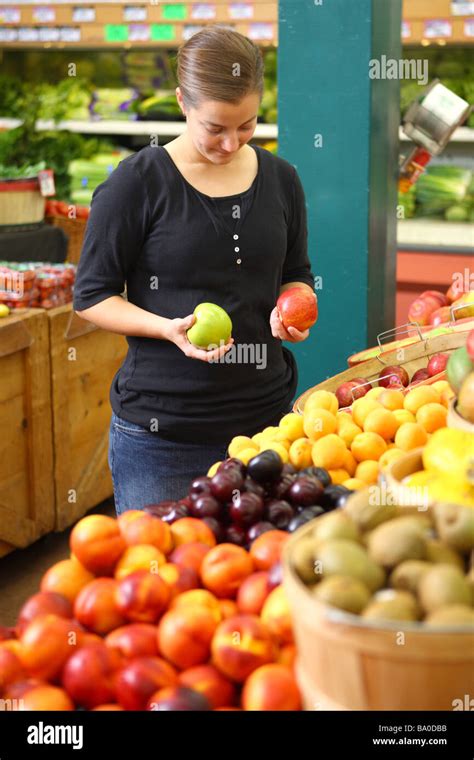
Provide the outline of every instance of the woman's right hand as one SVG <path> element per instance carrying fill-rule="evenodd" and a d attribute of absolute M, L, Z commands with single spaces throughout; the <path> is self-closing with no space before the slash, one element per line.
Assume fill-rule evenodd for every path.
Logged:
<path fill-rule="evenodd" d="M 174 343 L 184 354 L 190 358 L 201 360 L 207 362 L 217 362 L 233 345 L 234 339 L 230 338 L 228 343 L 215 349 L 209 351 L 204 349 L 199 349 L 189 342 L 186 333 L 192 326 L 196 320 L 195 314 L 192 314 L 184 318 L 178 318 L 170 319 L 167 334 L 168 340 Z"/>

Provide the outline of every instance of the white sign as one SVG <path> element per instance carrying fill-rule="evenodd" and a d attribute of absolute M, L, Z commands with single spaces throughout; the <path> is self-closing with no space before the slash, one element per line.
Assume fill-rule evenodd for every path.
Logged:
<path fill-rule="evenodd" d="M 243 20 L 252 19 L 254 15 L 254 6 L 247 3 L 230 3 L 229 8 L 229 14 L 232 19 L 236 19 Z"/>
<path fill-rule="evenodd" d="M 262 23 L 253 23 L 249 25 L 248 37 L 253 40 L 273 40 L 273 23 L 260 22 Z"/>
<path fill-rule="evenodd" d="M 469 15 L 474 13 L 474 2 L 467 2 L 464 0 L 452 0 L 451 5 L 451 11 L 452 15 Z"/>
<path fill-rule="evenodd" d="M 39 30 L 34 28 L 28 27 L 21 27 L 18 31 L 18 40 L 27 42 L 32 41 L 39 41 Z"/>
<path fill-rule="evenodd" d="M 59 41 L 59 29 L 55 27 L 43 27 L 39 29 L 39 37 L 40 41 L 46 42 Z"/>
<path fill-rule="evenodd" d="M 123 21 L 128 22 L 143 22 L 147 20 L 147 8 L 138 6 L 126 6 L 123 11 Z"/>
<path fill-rule="evenodd" d="M 401 30 L 402 38 L 405 39 L 411 37 L 411 26 L 410 22 L 402 21 L 402 32 Z"/>
<path fill-rule="evenodd" d="M 0 28 L 0 41 L 5 42 L 12 42 L 18 40 L 18 33 L 16 29 Z"/>
<path fill-rule="evenodd" d="M 449 20 L 441 19 L 432 19 L 424 21 L 424 36 L 427 38 L 443 38 L 452 36 L 452 24 Z"/>
<path fill-rule="evenodd" d="M 5 8 L 2 10 L 0 10 L 0 22 L 5 23 L 10 23 L 14 24 L 16 23 L 20 23 L 21 17 L 21 11 L 17 8 Z"/>
<path fill-rule="evenodd" d="M 56 12 L 54 8 L 48 7 L 41 7 L 33 9 L 33 20 L 39 23 L 54 23 L 56 19 Z"/>
<path fill-rule="evenodd" d="M 205 28 L 204 26 L 196 25 L 184 25 L 182 35 L 183 35 L 183 39 L 186 40 L 190 39 L 194 34 L 200 31 Z"/>
<path fill-rule="evenodd" d="M 454 125 L 459 119 L 468 106 L 468 103 L 440 83 L 434 86 L 422 101 L 422 106 L 435 116 L 448 125 Z"/>
<path fill-rule="evenodd" d="M 199 3 L 192 6 L 191 14 L 191 18 L 198 20 L 212 20 L 216 18 L 216 8 L 214 4 L 208 3 Z"/>
<path fill-rule="evenodd" d="M 133 24 L 129 26 L 128 41 L 146 41 L 150 39 L 150 26 L 146 25 Z"/>
<path fill-rule="evenodd" d="M 464 32 L 465 36 L 472 37 L 474 37 L 474 19 L 466 19 L 464 23 Z"/>
<path fill-rule="evenodd" d="M 81 40 L 81 32 L 80 28 L 68 27 L 63 27 L 59 29 L 60 41 L 69 42 L 76 42 Z"/>
<path fill-rule="evenodd" d="M 96 13 L 95 8 L 91 7 L 74 7 L 73 9 L 72 18 L 73 22 L 77 23 L 94 22 L 96 19 Z"/>

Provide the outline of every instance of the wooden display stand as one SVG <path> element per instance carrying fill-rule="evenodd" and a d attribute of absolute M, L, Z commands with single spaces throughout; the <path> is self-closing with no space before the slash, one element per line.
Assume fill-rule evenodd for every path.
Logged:
<path fill-rule="evenodd" d="M 55 512 L 53 468 L 52 413 L 50 398 L 50 362 L 48 320 L 45 310 L 32 309 L 27 312 L 2 319 L 0 323 L 0 427 L 2 434 L 0 441 L 0 557 L 17 548 L 23 548 L 55 528 Z"/>
<path fill-rule="evenodd" d="M 51 395 L 54 449 L 55 453 L 54 474 L 56 513 L 55 530 L 62 530 L 73 523 L 93 507 L 114 493 L 108 465 L 108 444 L 110 417 L 109 390 L 112 379 L 126 355 L 127 345 L 124 337 L 103 331 L 79 318 L 69 304 L 48 311 L 51 354 Z"/>

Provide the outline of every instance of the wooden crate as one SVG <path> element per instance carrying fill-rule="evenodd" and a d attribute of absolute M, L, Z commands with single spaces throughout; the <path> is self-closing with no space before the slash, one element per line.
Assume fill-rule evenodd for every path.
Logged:
<path fill-rule="evenodd" d="M 0 321 L 0 444 L 0 557 L 16 548 L 23 548 L 54 528 L 55 516 L 53 473 L 52 422 L 50 396 L 50 366 L 48 320 L 44 310 L 32 309 L 24 313 L 10 316 Z"/>
<path fill-rule="evenodd" d="M 109 391 L 112 380 L 127 352 L 127 344 L 124 337 L 101 330 L 81 319 L 73 312 L 72 305 L 68 304 L 48 311 L 51 353 L 53 427 L 55 458 L 54 473 L 56 504 L 56 530 L 62 530 L 73 523 L 93 507 L 114 493 L 108 465 L 108 442 L 111 411 L 109 401 Z"/>

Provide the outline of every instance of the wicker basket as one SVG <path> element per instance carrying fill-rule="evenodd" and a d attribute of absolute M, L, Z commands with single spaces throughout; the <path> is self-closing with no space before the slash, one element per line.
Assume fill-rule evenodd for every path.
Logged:
<path fill-rule="evenodd" d="M 28 179 L 6 180 L 0 181 L 0 226 L 9 225 L 31 224 L 40 222 L 44 219 L 45 200 L 39 190 L 39 184 L 37 178 L 32 178 Z"/>
<path fill-rule="evenodd" d="M 68 246 L 66 262 L 76 264 L 79 262 L 87 220 L 80 218 L 71 219 L 64 216 L 48 216 L 45 221 L 51 225 L 61 228 L 66 234 L 68 238 Z"/>

